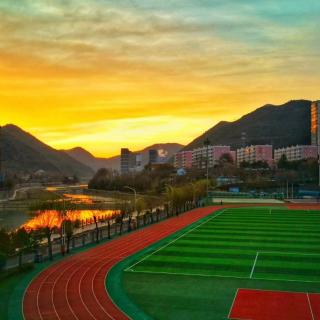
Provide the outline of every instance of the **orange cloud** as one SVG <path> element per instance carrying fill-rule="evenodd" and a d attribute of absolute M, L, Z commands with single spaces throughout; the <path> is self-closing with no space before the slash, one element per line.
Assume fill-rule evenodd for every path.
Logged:
<path fill-rule="evenodd" d="M 287 14 L 296 17 L 287 23 L 285 17 L 277 19 L 270 15 L 270 8 L 265 4 L 246 6 L 236 2 L 206 4 L 188 0 L 188 6 L 179 6 L 179 2 L 153 2 L 153 6 L 142 0 L 127 1 L 82 1 L 44 2 L 39 0 L 25 1 L 23 6 L 17 6 L 11 1 L 5 0 L 0 3 L 0 100 L 1 124 L 16 123 L 56 148 L 68 148 L 80 145 L 100 156 L 115 155 L 123 145 L 135 150 L 157 142 L 175 142 L 186 143 L 221 120 L 233 120 L 266 103 L 279 103 L 295 98 L 318 99 L 320 63 L 315 45 L 318 32 L 312 25 L 312 19 L 305 20 L 290 7 L 286 7 Z"/>

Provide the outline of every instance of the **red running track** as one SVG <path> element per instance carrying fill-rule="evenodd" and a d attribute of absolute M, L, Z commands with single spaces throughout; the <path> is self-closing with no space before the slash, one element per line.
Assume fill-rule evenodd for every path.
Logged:
<path fill-rule="evenodd" d="M 36 320 L 41 319 L 45 320 L 58 319 L 79 320 L 104 319 L 120 320 L 129 318 L 113 303 L 105 287 L 105 281 L 109 270 L 116 264 L 127 257 L 162 239 L 219 209 L 224 208 L 221 206 L 216 206 L 197 209 L 159 223 L 146 228 L 121 237 L 92 249 L 68 258 L 51 266 L 43 271 L 31 282 L 26 291 L 23 302 L 23 312 L 26 320 Z"/>

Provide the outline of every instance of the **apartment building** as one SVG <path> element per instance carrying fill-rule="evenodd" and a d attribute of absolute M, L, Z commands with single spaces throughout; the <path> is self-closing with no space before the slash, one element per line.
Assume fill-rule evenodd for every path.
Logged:
<path fill-rule="evenodd" d="M 253 163 L 255 162 L 262 161 L 266 162 L 270 165 L 274 164 L 273 163 L 273 146 L 271 145 L 253 145 L 238 149 L 236 153 L 237 159 L 237 165 L 239 165 L 243 162 Z"/>
<path fill-rule="evenodd" d="M 192 155 L 193 151 L 183 151 L 176 153 L 174 156 L 174 167 L 177 168 L 182 168 L 187 169 L 192 167 Z"/>
<path fill-rule="evenodd" d="M 297 161 L 310 158 L 317 158 L 318 154 L 316 145 L 296 145 L 298 146 L 293 146 L 275 149 L 274 154 L 274 159 L 277 163 L 283 155 L 285 155 L 288 161 Z"/>
<path fill-rule="evenodd" d="M 211 167 L 215 166 L 218 162 L 222 155 L 227 154 L 229 154 L 235 162 L 235 152 L 231 151 L 231 150 L 230 146 L 209 146 L 207 147 L 206 146 L 192 150 L 192 165 L 193 167 L 202 168 L 202 169 L 206 168 L 207 162 L 207 157 L 208 159 L 208 166 Z"/>

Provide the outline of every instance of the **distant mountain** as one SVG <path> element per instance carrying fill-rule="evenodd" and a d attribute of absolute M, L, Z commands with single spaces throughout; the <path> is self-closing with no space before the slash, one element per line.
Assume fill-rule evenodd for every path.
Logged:
<path fill-rule="evenodd" d="M 107 168 L 118 170 L 120 169 L 120 156 L 116 156 L 108 158 L 98 158 L 94 157 L 91 153 L 81 147 L 77 147 L 69 150 L 62 150 L 70 156 L 93 169 L 95 171 L 102 167 Z M 159 156 L 165 161 L 169 160 L 174 154 L 183 148 L 183 145 L 176 143 L 165 143 L 161 144 L 155 144 L 148 147 L 140 151 L 134 153 L 140 153 L 142 157 L 142 165 L 146 165 L 148 162 L 148 151 L 151 149 L 159 150 L 158 151 Z"/>
<path fill-rule="evenodd" d="M 100 168 L 105 167 L 112 167 L 112 162 L 111 158 L 107 159 L 108 158 L 97 158 L 93 156 L 90 152 L 81 147 L 77 147 L 67 150 L 61 150 L 63 151 L 71 157 L 80 162 L 91 168 L 92 170 L 96 171 Z"/>
<path fill-rule="evenodd" d="M 22 174 L 31 174 L 40 170 L 52 175 L 76 175 L 82 178 L 91 177 L 93 174 L 93 170 L 87 166 L 71 157 L 67 154 L 61 151 L 59 151 L 43 143 L 35 137 L 12 124 L 2 127 L 3 159 L 3 165 L 6 172 Z"/>
<path fill-rule="evenodd" d="M 305 100 L 293 100 L 279 106 L 268 104 L 244 116 L 238 120 L 233 122 L 222 121 L 194 140 L 183 149 L 186 150 L 191 150 L 195 148 L 203 146 L 204 141 L 208 138 L 212 145 L 229 145 L 234 149 L 241 147 L 244 144 L 248 145 L 255 144 L 271 144 L 276 148 L 286 146 L 301 144 L 310 144 L 310 124 L 311 120 L 310 111 L 311 101 Z"/>

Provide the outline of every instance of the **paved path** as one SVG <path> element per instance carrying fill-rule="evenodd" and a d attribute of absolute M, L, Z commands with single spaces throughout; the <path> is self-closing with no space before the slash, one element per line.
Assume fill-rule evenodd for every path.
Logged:
<path fill-rule="evenodd" d="M 26 320 L 36 320 L 41 319 L 45 320 L 58 319 L 78 320 L 107 319 L 117 320 L 128 319 L 128 317 L 114 304 L 105 288 L 105 281 L 109 270 L 116 264 L 125 258 L 166 237 L 179 230 L 219 209 L 223 209 L 223 206 L 216 206 L 197 209 L 164 221 L 141 230 L 136 231 L 106 243 L 88 251 L 73 256 L 53 265 L 41 273 L 34 279 L 26 290 L 23 305 L 23 311 Z"/>

